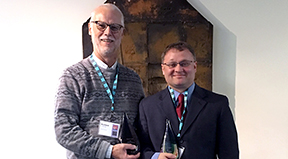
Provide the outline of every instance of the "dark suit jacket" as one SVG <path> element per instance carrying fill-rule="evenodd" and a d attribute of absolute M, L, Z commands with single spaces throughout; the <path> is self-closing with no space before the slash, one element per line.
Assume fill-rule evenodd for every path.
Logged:
<path fill-rule="evenodd" d="M 181 133 L 181 137 L 177 138 L 178 146 L 186 148 L 181 159 L 217 159 L 216 155 L 221 159 L 238 159 L 239 155 L 237 133 L 232 114 L 229 105 L 227 97 L 212 92 L 204 89 L 196 85 L 188 104 L 188 110 Z M 140 133 L 139 137 L 141 144 L 141 158 L 150 159 L 155 152 L 160 152 L 162 142 L 165 129 L 165 123 L 166 119 L 170 120 L 172 128 L 176 137 L 178 133 L 178 126 L 179 122 L 177 118 L 176 111 L 171 98 L 168 88 L 167 88 L 159 92 L 142 100 L 140 104 L 139 112 L 140 122 Z"/>

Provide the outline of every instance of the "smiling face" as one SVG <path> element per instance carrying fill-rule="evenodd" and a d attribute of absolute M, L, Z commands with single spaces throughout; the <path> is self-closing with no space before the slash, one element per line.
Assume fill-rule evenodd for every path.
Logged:
<path fill-rule="evenodd" d="M 166 53 L 163 59 L 162 65 L 162 72 L 168 85 L 175 90 L 181 93 L 183 92 L 193 84 L 195 78 L 195 74 L 197 70 L 197 63 L 193 57 L 192 53 L 187 49 L 180 51 L 174 48 L 172 48 Z M 186 63 L 186 65 L 189 61 L 189 65 L 183 66 L 183 67 L 178 64 L 177 63 Z M 172 63 L 176 63 L 176 66 L 172 67 L 166 66 Z"/>
<path fill-rule="evenodd" d="M 92 23 L 91 21 L 98 21 L 103 22 L 110 25 L 111 24 L 119 24 L 123 26 L 124 26 L 124 23 L 123 16 L 120 10 L 115 6 L 111 4 L 105 4 L 100 6 L 93 11 L 90 22 L 88 25 L 89 29 L 89 34 L 91 35 L 91 39 L 93 46 L 93 50 L 96 56 L 100 59 L 105 62 L 105 58 L 113 58 L 116 62 L 117 54 L 117 50 L 120 46 L 122 37 L 123 37 L 123 27 L 122 29 L 121 27 L 119 31 L 112 31 L 110 27 L 108 26 L 103 30 L 99 30 L 97 27 L 98 23 Z"/>

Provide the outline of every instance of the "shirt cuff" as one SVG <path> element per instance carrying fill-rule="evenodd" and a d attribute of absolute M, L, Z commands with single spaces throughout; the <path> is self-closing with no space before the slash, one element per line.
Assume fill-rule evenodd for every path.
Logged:
<path fill-rule="evenodd" d="M 105 159 L 106 158 L 111 158 L 112 153 L 112 149 L 113 147 L 114 146 L 110 145 L 107 150 L 106 153 Z"/>
<path fill-rule="evenodd" d="M 156 152 L 156 154 L 155 152 L 151 158 L 152 159 L 158 159 L 160 152 Z"/>

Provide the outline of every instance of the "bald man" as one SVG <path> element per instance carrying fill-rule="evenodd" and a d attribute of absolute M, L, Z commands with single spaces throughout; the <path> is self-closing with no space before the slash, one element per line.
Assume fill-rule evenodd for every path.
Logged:
<path fill-rule="evenodd" d="M 141 99 L 145 97 L 140 77 L 133 71 L 122 65 L 117 62 L 118 53 L 117 49 L 119 49 L 123 35 L 124 25 L 124 18 L 122 13 L 115 5 L 107 3 L 99 6 L 92 12 L 89 26 L 89 32 L 93 46 L 93 53 L 88 57 L 78 63 L 67 68 L 60 78 L 60 83 L 56 97 L 55 116 L 55 132 L 58 143 L 67 149 L 67 158 L 72 159 L 88 159 L 97 158 L 101 159 L 106 158 L 125 159 L 123 158 L 135 159 L 139 157 L 140 153 L 135 155 L 127 154 L 128 149 L 134 150 L 137 146 L 130 144 L 124 144 L 119 142 L 119 129 L 121 125 L 121 121 L 124 111 L 129 117 L 130 123 L 136 123 L 138 111 L 138 105 Z"/>

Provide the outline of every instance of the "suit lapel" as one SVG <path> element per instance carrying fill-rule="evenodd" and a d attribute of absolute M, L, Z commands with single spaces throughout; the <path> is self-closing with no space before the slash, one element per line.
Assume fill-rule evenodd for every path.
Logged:
<path fill-rule="evenodd" d="M 178 131 L 178 119 L 176 113 L 175 106 L 174 108 L 173 102 L 170 95 L 168 88 L 166 88 L 163 92 L 159 98 L 160 102 L 159 106 L 163 111 L 165 115 L 166 119 L 170 120 L 170 121 L 174 134 L 177 135 Z"/>
<path fill-rule="evenodd" d="M 184 120 L 183 128 L 181 132 L 181 137 L 182 137 L 195 120 L 200 112 L 206 104 L 207 102 L 203 100 L 203 98 L 205 95 L 201 88 L 200 87 L 196 85 L 193 93 L 191 97 L 191 101 L 188 106 L 188 110 L 185 121 Z"/>

